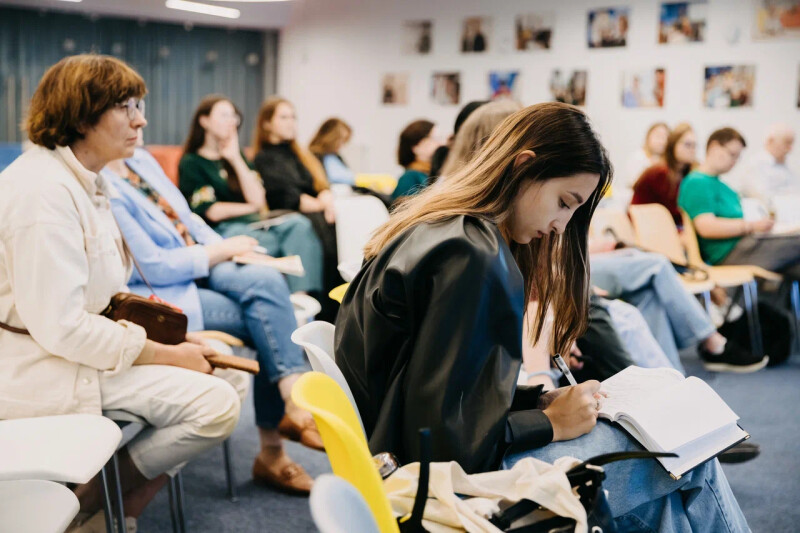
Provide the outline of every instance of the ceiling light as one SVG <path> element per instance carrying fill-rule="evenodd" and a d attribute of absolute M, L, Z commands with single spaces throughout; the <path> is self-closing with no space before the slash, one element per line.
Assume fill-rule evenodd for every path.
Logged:
<path fill-rule="evenodd" d="M 238 9 L 222 7 L 184 0 L 166 0 L 166 7 L 179 10 L 187 11 L 209 15 L 235 19 L 240 18 L 240 12 Z"/>
<path fill-rule="evenodd" d="M 83 0 L 59 0 L 65 2 L 78 3 L 82 1 Z"/>

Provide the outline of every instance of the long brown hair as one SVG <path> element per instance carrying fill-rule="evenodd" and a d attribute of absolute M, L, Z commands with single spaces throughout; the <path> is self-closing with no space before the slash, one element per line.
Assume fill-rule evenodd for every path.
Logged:
<path fill-rule="evenodd" d="M 184 153 L 189 154 L 196 154 L 205 142 L 206 134 L 206 130 L 200 123 L 200 118 L 209 116 L 214 106 L 219 102 L 224 101 L 230 103 L 233 107 L 236 114 L 239 118 L 241 124 L 242 114 L 238 107 L 228 98 L 221 94 L 212 94 L 204 97 L 198 105 L 194 113 L 190 124 L 189 133 L 184 145 Z M 236 194 L 241 194 L 241 187 L 238 176 L 232 165 L 225 158 L 221 158 L 221 163 L 227 174 L 227 179 L 228 187 Z"/>
<path fill-rule="evenodd" d="M 341 142 L 350 137 L 352 130 L 348 124 L 339 118 L 333 117 L 324 121 L 317 132 L 312 139 L 309 145 L 309 150 L 317 156 L 321 156 L 337 152 Z"/>
<path fill-rule="evenodd" d="M 434 123 L 424 119 L 414 121 L 406 126 L 401 133 L 398 145 L 398 162 L 402 167 L 407 168 L 417 159 L 412 149 L 431 133 L 435 125 Z"/>
<path fill-rule="evenodd" d="M 520 110 L 503 121 L 472 160 L 437 186 L 428 188 L 399 205 L 388 222 L 378 230 L 365 248 L 365 257 L 369 259 L 375 256 L 395 237 L 419 223 L 432 223 L 460 215 L 474 216 L 489 220 L 498 225 L 506 239 L 525 280 L 525 295 L 527 300 L 538 299 L 539 303 L 532 331 L 532 342 L 538 340 L 544 324 L 547 309 L 552 306 L 555 318 L 551 348 L 556 352 L 567 353 L 572 341 L 584 331 L 587 323 L 589 296 L 589 265 L 587 259 L 587 239 L 589 223 L 597 204 L 610 184 L 612 169 L 607 153 L 592 128 L 586 115 L 577 107 L 560 103 L 542 103 Z M 525 245 L 516 244 L 510 237 L 507 226 L 514 202 L 523 186 L 530 182 L 570 176 L 585 172 L 600 175 L 598 186 L 586 203 L 577 209 L 562 235 L 550 234 Z M 532 150 L 536 155 L 520 165 L 514 166 L 515 157 L 525 150 Z"/>
<path fill-rule="evenodd" d="M 258 153 L 266 146 L 270 145 L 269 136 L 270 133 L 268 125 L 271 121 L 278 106 L 283 103 L 293 107 L 289 101 L 283 98 L 275 96 L 268 99 L 261 106 L 255 126 L 254 130 L 252 148 L 254 154 Z M 329 188 L 329 184 L 323 167 L 319 160 L 308 151 L 304 149 L 297 143 L 296 138 L 288 142 L 292 150 L 306 169 L 311 174 L 315 190 L 318 192 Z"/>
<path fill-rule="evenodd" d="M 668 171 L 668 177 L 671 182 L 681 181 L 689 172 L 694 163 L 682 163 L 678 161 L 675 155 L 675 148 L 682 137 L 687 133 L 693 131 L 692 126 L 688 123 L 684 122 L 677 125 L 669 134 L 665 151 L 664 158 Z"/>

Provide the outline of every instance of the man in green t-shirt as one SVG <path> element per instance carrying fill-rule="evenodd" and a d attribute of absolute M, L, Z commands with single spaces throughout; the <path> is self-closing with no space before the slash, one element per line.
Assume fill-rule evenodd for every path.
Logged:
<path fill-rule="evenodd" d="M 692 219 L 696 230 L 703 259 L 710 264 L 757 265 L 769 270 L 786 273 L 790 277 L 800 278 L 800 235 L 781 236 L 767 235 L 772 229 L 774 222 L 768 218 L 751 221 L 744 220 L 741 202 L 737 193 L 720 181 L 719 176 L 728 172 L 733 168 L 746 144 L 741 134 L 733 128 L 722 128 L 712 133 L 708 140 L 705 161 L 685 177 L 681 184 L 677 203 Z"/>

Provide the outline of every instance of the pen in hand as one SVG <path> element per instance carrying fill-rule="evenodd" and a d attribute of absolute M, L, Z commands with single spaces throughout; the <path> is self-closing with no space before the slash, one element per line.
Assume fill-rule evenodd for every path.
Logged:
<path fill-rule="evenodd" d="M 578 385 L 568 366 L 563 359 L 560 354 L 556 353 L 552 358 L 558 368 L 565 376 L 569 382 L 571 386 Z"/>

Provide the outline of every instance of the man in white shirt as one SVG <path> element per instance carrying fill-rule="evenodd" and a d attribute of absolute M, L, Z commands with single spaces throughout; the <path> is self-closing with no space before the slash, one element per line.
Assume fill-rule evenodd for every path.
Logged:
<path fill-rule="evenodd" d="M 748 173 L 743 177 L 742 190 L 743 196 L 757 198 L 768 206 L 774 207 L 773 199 L 790 194 L 800 194 L 800 176 L 790 170 L 786 164 L 786 159 L 792 148 L 795 136 L 793 129 L 785 124 L 775 124 L 770 127 L 763 150 L 754 155 L 748 166 Z"/>

